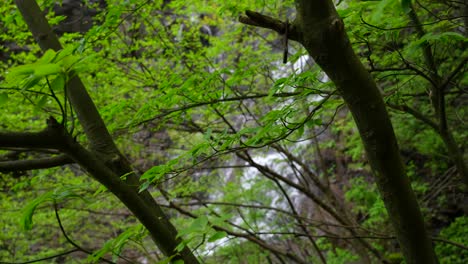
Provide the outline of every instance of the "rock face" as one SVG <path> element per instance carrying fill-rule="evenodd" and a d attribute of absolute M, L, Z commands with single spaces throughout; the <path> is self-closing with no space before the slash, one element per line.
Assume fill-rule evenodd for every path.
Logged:
<path fill-rule="evenodd" d="M 53 26 L 54 32 L 59 36 L 65 33 L 79 32 L 84 33 L 88 31 L 93 25 L 94 17 L 105 9 L 107 5 L 105 0 L 63 0 L 62 4 L 56 4 L 51 7 L 43 11 L 48 14 L 52 10 L 56 16 L 65 16 L 65 19 L 58 24 Z M 17 43 L 17 39 L 8 39 L 0 38 L 0 61 L 6 62 L 10 59 L 12 54 L 30 51 L 23 43 Z M 4 28 L 5 26 L 0 20 L 0 27 Z"/>
<path fill-rule="evenodd" d="M 134 133 L 132 139 L 134 143 L 140 146 L 138 154 L 133 156 L 129 155 L 127 156 L 131 157 L 131 161 L 135 168 L 142 172 L 147 170 L 154 166 L 159 165 L 163 163 L 169 158 L 167 153 L 167 149 L 172 145 L 172 141 L 167 131 L 163 130 L 156 130 L 146 126 L 143 126 L 140 131 Z"/>
<path fill-rule="evenodd" d="M 106 0 L 91 0 L 86 2 L 82 0 L 63 0 L 61 5 L 58 4 L 54 5 L 53 9 L 56 15 L 60 16 L 64 16 L 67 18 L 54 28 L 54 31 L 59 35 L 64 33 L 75 32 L 86 32 L 92 27 L 93 23 L 93 17 L 107 7 Z"/>

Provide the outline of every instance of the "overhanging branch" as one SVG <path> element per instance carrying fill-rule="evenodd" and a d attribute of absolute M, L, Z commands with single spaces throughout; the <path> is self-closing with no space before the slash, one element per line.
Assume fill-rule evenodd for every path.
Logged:
<path fill-rule="evenodd" d="M 292 40 L 298 40 L 298 33 L 294 25 L 262 14 L 257 12 L 247 10 L 245 12 L 245 16 L 240 16 L 238 21 L 244 24 L 273 30 L 282 35 L 285 34 L 287 27 L 288 38 Z"/>
<path fill-rule="evenodd" d="M 56 156 L 36 159 L 22 160 L 4 161 L 0 162 L 0 172 L 24 171 L 30 170 L 50 168 L 59 166 L 72 163 L 74 162 L 66 155 L 58 155 Z"/>

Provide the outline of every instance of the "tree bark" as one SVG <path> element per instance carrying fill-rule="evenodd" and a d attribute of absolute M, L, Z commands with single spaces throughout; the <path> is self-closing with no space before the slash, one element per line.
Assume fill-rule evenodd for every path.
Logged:
<path fill-rule="evenodd" d="M 245 16 L 241 17 L 240 21 L 247 24 L 272 29 L 281 34 L 288 31 L 288 39 L 299 41 L 334 83 L 350 110 L 357 126 L 362 140 L 381 195 L 383 199 L 396 235 L 407 263 L 411 264 L 422 263 L 429 264 L 438 262 L 433 249 L 431 241 L 425 230 L 424 221 L 401 159 L 394 131 L 381 95 L 374 80 L 364 67 L 354 52 L 344 28 L 344 24 L 338 15 L 332 0 L 296 0 L 297 17 L 291 25 L 255 12 L 247 11 Z"/>

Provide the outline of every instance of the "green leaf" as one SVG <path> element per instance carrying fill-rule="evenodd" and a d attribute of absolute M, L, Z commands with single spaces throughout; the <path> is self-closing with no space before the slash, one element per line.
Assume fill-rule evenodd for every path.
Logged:
<path fill-rule="evenodd" d="M 403 10 L 405 13 L 409 13 L 411 10 L 411 0 L 401 0 L 401 6 Z"/>
<path fill-rule="evenodd" d="M 144 183 L 140 185 L 139 190 L 138 192 L 140 193 L 144 191 L 150 186 L 151 182 L 149 181 L 145 181 Z"/>
<path fill-rule="evenodd" d="M 219 231 L 217 232 L 208 239 L 208 242 L 213 242 L 217 240 L 221 239 L 227 236 L 227 233 L 224 231 Z"/>
<path fill-rule="evenodd" d="M 304 125 L 300 125 L 297 129 L 297 137 L 300 138 L 303 136 L 305 130 L 304 127 L 305 127 Z"/>
<path fill-rule="evenodd" d="M 93 193 L 93 196 L 96 196 L 100 194 L 105 192 L 106 190 L 107 192 L 107 188 L 103 185 L 99 185 L 98 189 Z"/>
<path fill-rule="evenodd" d="M 53 192 L 47 192 L 35 199 L 26 206 L 23 210 L 22 218 L 21 219 L 22 227 L 26 230 L 31 230 L 33 225 L 33 220 L 32 218 L 35 211 L 37 207 L 38 206 L 43 203 L 47 201 L 51 201 L 52 200 Z"/>
<path fill-rule="evenodd" d="M 145 172 L 140 178 L 142 180 L 148 180 L 151 182 L 157 181 L 158 180 L 162 178 L 170 169 L 168 165 L 164 164 L 162 165 L 160 165 L 154 166 L 150 169 Z"/>
<path fill-rule="evenodd" d="M 396 3 L 396 1 L 392 0 L 381 0 L 383 1 L 379 1 L 375 8 L 371 18 L 371 22 L 376 23 L 381 23 L 384 17 L 388 15 L 388 10 L 392 10 L 393 5 L 397 4 Z"/>
<path fill-rule="evenodd" d="M 130 172 L 126 173 L 119 177 L 121 178 L 119 179 L 126 180 L 128 176 L 134 173 L 135 172 Z"/>
<path fill-rule="evenodd" d="M 0 93 L 0 105 L 5 104 L 8 100 L 8 94 L 6 93 Z"/>
<path fill-rule="evenodd" d="M 40 111 L 48 101 L 49 97 L 48 95 L 43 95 L 36 104 L 34 108 L 36 112 L 37 111 Z"/>
<path fill-rule="evenodd" d="M 61 74 L 60 74 L 52 81 L 51 85 L 51 89 L 54 91 L 62 91 L 65 85 L 65 79 L 63 75 Z"/>
<path fill-rule="evenodd" d="M 76 67 L 82 59 L 81 57 L 73 55 L 71 55 L 64 58 L 60 61 L 60 65 L 65 69 L 68 71 L 76 68 Z"/>
<path fill-rule="evenodd" d="M 176 246 L 175 250 L 178 252 L 180 252 L 186 247 L 186 243 L 184 241 L 180 243 Z"/>
<path fill-rule="evenodd" d="M 204 135 L 204 137 L 206 140 L 210 140 L 212 135 L 212 129 L 210 128 L 209 127 Z"/>
<path fill-rule="evenodd" d="M 57 53 L 53 50 L 52 49 L 48 49 L 44 54 L 38 61 L 38 63 L 43 64 L 49 63 L 52 62 L 55 57 Z"/>
<path fill-rule="evenodd" d="M 102 256 L 103 257 L 106 253 L 111 251 L 112 249 L 112 244 L 113 240 L 105 242 L 102 248 L 92 254 L 89 255 L 87 259 L 87 262 L 90 263 L 98 263 L 98 262 Z"/>
<path fill-rule="evenodd" d="M 83 38 L 79 41 L 79 45 L 76 50 L 76 51 L 81 54 L 82 53 L 84 52 L 86 46 L 86 42 L 87 43 L 85 38 Z"/>
<path fill-rule="evenodd" d="M 285 84 L 289 79 L 289 77 L 282 77 L 284 78 L 279 78 L 279 79 L 275 81 L 274 86 L 280 86 Z"/>
<path fill-rule="evenodd" d="M 201 235 L 206 233 L 206 228 L 208 225 L 208 218 L 205 216 L 201 216 L 197 218 L 196 218 L 189 227 L 179 231 L 177 237 L 181 237 L 185 235 L 191 235 L 192 239 L 194 234 L 197 235 Z"/>
<path fill-rule="evenodd" d="M 28 89 L 33 87 L 37 84 L 38 84 L 41 79 L 41 78 L 38 77 L 34 75 L 31 75 L 29 78 L 25 79 L 23 84 L 22 87 L 24 89 Z"/>
<path fill-rule="evenodd" d="M 192 222 L 192 223 L 190 228 L 196 230 L 204 230 L 205 228 L 208 224 L 208 220 L 207 216 L 201 216 L 197 218 Z"/>
<path fill-rule="evenodd" d="M 44 77 L 49 75 L 56 74 L 61 72 L 61 68 L 58 64 L 52 63 L 49 63 L 45 64 L 37 64 L 34 69 L 34 75 L 38 77 Z"/>
<path fill-rule="evenodd" d="M 58 25 L 59 23 L 67 18 L 67 16 L 63 16 L 64 15 L 60 16 L 57 16 L 49 18 L 48 21 L 50 25 Z"/>
<path fill-rule="evenodd" d="M 84 197 L 77 192 L 79 190 L 83 187 L 79 186 L 75 186 L 71 185 L 73 186 L 64 186 L 57 188 L 54 190 L 52 198 L 56 201 L 60 201 L 67 200 L 71 198 L 77 198 L 81 199 L 85 202 L 88 202 Z"/>
<path fill-rule="evenodd" d="M 11 81 L 17 77 L 22 77 L 32 75 L 34 74 L 35 65 L 31 64 L 29 65 L 23 65 L 16 67 L 10 69 L 8 74 L 7 77 L 7 81 Z"/>
<path fill-rule="evenodd" d="M 54 61 L 57 62 L 62 60 L 66 57 L 72 55 L 76 49 L 74 46 L 68 46 L 63 49 L 59 51 Z"/>
<path fill-rule="evenodd" d="M 118 258 L 124 247 L 130 239 L 136 237 L 140 234 L 142 229 L 142 225 L 137 225 L 129 228 L 120 234 L 114 239 L 107 241 L 102 248 L 96 251 L 88 257 L 88 261 L 92 263 L 98 262 L 101 257 L 108 253 L 112 253 L 113 261 L 117 261 Z"/>
<path fill-rule="evenodd" d="M 308 128 L 314 128 L 315 126 L 319 126 L 323 124 L 321 119 L 310 119 L 312 120 L 308 120 L 305 124 Z"/>

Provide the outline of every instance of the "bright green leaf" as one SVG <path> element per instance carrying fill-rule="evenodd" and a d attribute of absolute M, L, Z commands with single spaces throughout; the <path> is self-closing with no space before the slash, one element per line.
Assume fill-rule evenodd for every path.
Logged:
<path fill-rule="evenodd" d="M 164 165 L 160 165 L 154 166 L 150 169 L 145 172 L 140 178 L 142 180 L 148 180 L 152 182 L 156 181 L 162 178 L 170 170 L 170 166 L 167 165 L 169 164 L 162 164 Z"/>
<path fill-rule="evenodd" d="M 76 48 L 73 46 L 68 46 L 63 49 L 59 51 L 54 61 L 57 62 L 63 60 L 64 58 L 73 54 Z"/>
<path fill-rule="evenodd" d="M 7 81 L 11 81 L 15 78 L 18 77 L 22 77 L 32 75 L 34 74 L 35 65 L 29 64 L 31 65 L 23 65 L 16 67 L 10 69 L 8 74 L 7 77 Z"/>
<path fill-rule="evenodd" d="M 47 192 L 35 199 L 26 206 L 23 210 L 22 218 L 21 219 L 22 227 L 26 230 L 31 230 L 33 225 L 33 221 L 32 218 L 36 208 L 41 204 L 47 201 L 50 201 L 53 194 L 53 192 Z"/>
<path fill-rule="evenodd" d="M 197 218 L 192 222 L 191 227 L 192 228 L 196 230 L 204 230 L 208 223 L 208 219 L 206 215 L 205 217 L 204 215 Z"/>
<path fill-rule="evenodd" d="M 213 242 L 217 240 L 221 239 L 227 236 L 227 233 L 224 231 L 219 231 L 217 232 L 208 239 L 208 242 Z"/>
<path fill-rule="evenodd" d="M 44 54 L 38 61 L 39 64 L 46 64 L 52 62 L 52 61 L 56 55 L 56 52 L 54 50 L 50 49 L 48 49 Z"/>
<path fill-rule="evenodd" d="M 52 63 L 48 63 L 46 64 L 39 64 L 35 66 L 34 71 L 34 75 L 38 77 L 44 77 L 49 75 L 56 74 L 61 72 L 61 67 L 57 64 Z"/>
<path fill-rule="evenodd" d="M 186 243 L 184 242 L 182 242 L 178 244 L 175 249 L 177 252 L 181 252 L 186 246 Z"/>
<path fill-rule="evenodd" d="M 65 85 L 65 79 L 63 75 L 61 74 L 59 74 L 51 83 L 51 89 L 54 91 L 62 91 Z"/>
<path fill-rule="evenodd" d="M 145 181 L 144 183 L 140 185 L 139 190 L 138 192 L 140 193 L 144 191 L 150 186 L 151 182 L 149 181 Z"/>

